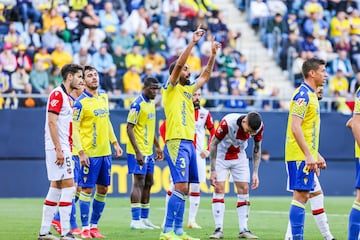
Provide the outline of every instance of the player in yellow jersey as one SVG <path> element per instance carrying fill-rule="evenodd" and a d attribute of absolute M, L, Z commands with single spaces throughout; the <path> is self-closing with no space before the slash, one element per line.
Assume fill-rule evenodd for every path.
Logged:
<path fill-rule="evenodd" d="M 192 100 L 192 96 L 195 91 L 203 86 L 210 78 L 214 63 L 217 51 L 222 45 L 217 42 L 212 41 L 212 53 L 207 64 L 202 72 L 195 82 L 190 83 L 190 71 L 189 67 L 186 63 L 188 57 L 192 49 L 195 45 L 204 35 L 205 31 L 199 27 L 194 33 L 191 41 L 183 52 L 175 62 L 171 64 L 169 70 L 170 76 L 162 90 L 162 98 L 167 125 L 166 136 L 166 142 L 164 150 L 165 159 L 167 159 L 173 181 L 175 187 L 172 195 L 169 200 L 168 205 L 166 219 L 164 228 L 160 235 L 160 240 L 179 239 L 196 239 L 187 235 L 183 230 L 183 220 L 185 205 L 185 199 L 188 194 L 189 188 L 189 183 L 199 183 L 197 171 L 196 152 L 193 142 L 195 130 L 194 106 Z"/>
<path fill-rule="evenodd" d="M 346 126 L 352 129 L 353 134 L 355 139 L 355 147 L 356 169 L 356 179 L 355 183 L 356 193 L 356 197 L 353 203 L 352 208 L 349 215 L 348 226 L 348 240 L 358 240 L 360 235 L 360 146 L 360 92 L 360 88 L 358 88 L 355 97 L 355 104 L 352 118 L 347 122 Z"/>
<path fill-rule="evenodd" d="M 290 105 L 289 113 L 286 136 L 285 151 L 285 158 L 288 176 L 288 188 L 293 191 L 293 199 L 290 206 L 289 215 L 293 240 L 303 240 L 304 235 L 305 205 L 309 198 L 309 192 L 314 189 L 314 173 L 318 168 L 325 168 L 325 162 L 323 158 L 319 156 L 318 152 L 320 125 L 320 109 L 316 91 L 319 86 L 323 86 L 326 82 L 327 74 L 325 66 L 325 61 L 317 58 L 312 58 L 305 61 L 302 66 L 302 71 L 304 79 L 303 83 L 295 90 Z"/>
<path fill-rule="evenodd" d="M 101 238 L 105 237 L 99 231 L 97 225 L 105 206 L 105 201 L 108 188 L 110 184 L 111 164 L 112 162 L 110 142 L 113 144 L 116 156 L 121 156 L 123 151 L 119 145 L 113 130 L 109 115 L 109 110 L 108 97 L 106 93 L 98 89 L 99 85 L 99 76 L 97 70 L 93 67 L 88 65 L 84 67 L 84 75 L 85 89 L 81 96 L 76 100 L 74 106 L 73 133 L 74 143 L 79 152 L 81 168 L 79 181 L 79 185 L 82 189 L 79 198 L 82 228 L 81 238 Z M 93 189 L 96 184 L 96 191 L 92 205 L 92 213 L 89 227 L 89 221 L 90 203 Z"/>
<path fill-rule="evenodd" d="M 160 82 L 155 78 L 149 77 L 145 79 L 142 94 L 135 99 L 131 105 L 127 120 L 127 132 L 129 139 L 129 141 L 126 146 L 128 170 L 128 173 L 133 175 L 133 180 L 130 198 L 131 204 L 132 219 L 130 228 L 135 229 L 160 229 L 148 219 L 150 208 L 150 191 L 153 184 L 154 164 L 156 159 L 163 160 L 163 153 L 161 149 L 155 133 L 156 121 L 156 115 L 154 99 L 160 87 Z M 156 156 L 153 156 L 153 148 L 155 144 Z"/>

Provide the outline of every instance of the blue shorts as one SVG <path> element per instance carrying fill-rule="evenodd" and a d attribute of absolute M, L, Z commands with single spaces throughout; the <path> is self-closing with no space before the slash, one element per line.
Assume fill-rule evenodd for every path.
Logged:
<path fill-rule="evenodd" d="M 314 188 L 314 171 L 308 171 L 304 170 L 306 165 L 304 161 L 288 161 L 287 163 L 288 177 L 288 185 L 290 190 L 308 191 L 312 191 Z"/>
<path fill-rule="evenodd" d="M 355 185 L 356 189 L 360 189 L 360 158 L 356 158 L 356 180 Z"/>
<path fill-rule="evenodd" d="M 127 160 L 128 170 L 128 174 L 137 174 L 141 175 L 152 174 L 154 173 L 154 167 L 155 161 L 152 155 L 150 156 L 144 156 L 145 162 L 143 166 L 140 166 L 137 161 L 135 155 L 131 154 L 127 154 Z"/>
<path fill-rule="evenodd" d="M 80 166 L 80 161 L 79 156 L 74 156 L 73 154 L 72 158 L 74 166 L 74 182 L 77 183 L 79 182 Z"/>
<path fill-rule="evenodd" d="M 105 186 L 110 186 L 111 171 L 112 159 L 111 155 L 107 155 L 109 156 L 95 157 L 89 157 L 90 165 L 90 167 L 81 166 L 80 176 L 79 181 L 79 186 L 85 188 L 92 188 L 97 184 Z"/>
<path fill-rule="evenodd" d="M 196 155 L 196 151 L 192 141 L 188 140 L 180 140 L 170 140 L 166 142 L 164 150 L 164 155 L 166 160 L 167 160 L 171 175 L 174 183 L 185 182 L 195 183 L 199 183 L 198 174 Z"/>

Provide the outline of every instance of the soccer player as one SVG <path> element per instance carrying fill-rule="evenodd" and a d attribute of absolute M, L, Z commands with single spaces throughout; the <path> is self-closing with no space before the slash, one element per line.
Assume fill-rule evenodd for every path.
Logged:
<path fill-rule="evenodd" d="M 254 144 L 252 158 L 253 158 L 252 189 L 256 189 L 259 185 L 258 171 L 261 158 L 261 145 L 263 136 L 264 126 L 260 114 L 256 112 L 250 112 L 246 114 L 239 114 L 233 113 L 225 115 L 219 124 L 210 145 L 210 158 L 211 166 L 210 183 L 214 186 L 214 190 L 212 202 L 212 209 L 215 226 L 215 230 L 209 239 L 219 239 L 224 237 L 223 232 L 223 222 L 225 209 L 224 196 L 224 190 L 226 178 L 230 172 L 237 190 L 237 209 L 239 228 L 240 231 L 238 237 L 240 238 L 257 239 L 258 237 L 252 234 L 248 228 L 248 218 L 250 201 L 249 200 L 249 188 L 250 176 L 249 161 L 245 151 L 248 145 L 248 139 L 253 136 Z"/>
<path fill-rule="evenodd" d="M 314 190 L 310 191 L 309 199 L 313 217 L 321 233 L 325 240 L 336 240 L 331 233 L 326 213 L 324 207 L 324 195 L 320 183 L 318 176 L 320 173 L 320 171 L 314 175 Z M 285 240 L 292 240 L 291 225 L 289 221 L 287 231 L 285 236 Z M 323 86 L 319 86 L 316 91 L 318 100 L 321 100 L 323 97 Z M 323 158 L 319 153 L 317 158 Z"/>
<path fill-rule="evenodd" d="M 200 183 L 206 182 L 206 159 L 209 155 L 209 149 L 210 143 L 212 138 L 215 133 L 214 125 L 212 117 L 209 111 L 203 107 L 200 106 L 201 94 L 201 89 L 197 89 L 193 95 L 192 100 L 194 105 L 195 113 L 195 131 L 194 144 L 196 151 L 196 155 L 197 165 L 198 171 L 199 183 L 190 183 L 189 212 L 189 216 L 188 221 L 187 228 L 201 229 L 201 226 L 196 223 L 196 218 L 200 203 Z M 165 206 L 167 206 L 168 201 L 172 193 L 174 185 L 171 180 L 169 191 L 167 191 L 166 200 Z M 166 120 L 160 127 L 160 132 L 165 142 Z M 208 146 L 206 149 L 204 148 L 206 128 L 210 132 L 210 137 L 208 140 Z M 164 221 L 165 224 L 165 218 Z"/>
<path fill-rule="evenodd" d="M 354 201 L 349 215 L 348 226 L 348 240 L 358 240 L 360 235 L 360 146 L 360 92 L 360 88 L 358 88 L 356 94 L 355 100 L 355 104 L 352 118 L 347 122 L 346 126 L 351 128 L 353 134 L 355 139 L 355 147 L 356 169 L 356 179 L 355 183 L 356 193 L 356 197 Z"/>
<path fill-rule="evenodd" d="M 285 151 L 285 158 L 288 176 L 288 189 L 293 190 L 293 199 L 290 206 L 289 215 L 293 240 L 303 240 L 304 236 L 305 206 L 309 198 L 309 192 L 314 190 L 314 175 L 318 168 L 323 169 L 326 167 L 324 159 L 320 157 L 318 152 L 320 125 L 320 109 L 316 89 L 325 84 L 327 76 L 324 59 L 311 58 L 305 61 L 302 66 L 302 72 L 304 79 L 302 83 L 294 92 L 290 105 L 286 136 Z"/>
<path fill-rule="evenodd" d="M 155 78 L 149 77 L 145 79 L 142 94 L 133 101 L 130 107 L 127 120 L 127 132 L 129 139 L 129 141 L 126 146 L 128 170 L 128 173 L 133 175 L 133 183 L 130 198 L 131 204 L 132 220 L 130 226 L 133 229 L 159 229 L 160 227 L 155 225 L 148 219 L 150 207 L 150 191 L 154 181 L 153 176 L 155 159 L 163 160 L 163 153 L 158 142 L 155 132 L 156 123 L 155 98 L 157 93 L 160 88 L 160 82 Z M 156 156 L 153 156 L 153 147 L 155 144 Z"/>
<path fill-rule="evenodd" d="M 167 213 L 165 225 L 160 235 L 160 239 L 196 239 L 187 235 L 183 230 L 183 220 L 185 205 L 185 200 L 189 190 L 189 183 L 199 183 L 198 179 L 196 159 L 196 154 L 193 142 L 195 131 L 194 107 L 191 99 L 194 92 L 205 84 L 209 80 L 213 67 L 217 50 L 222 46 L 217 42 L 212 42 L 212 52 L 207 64 L 195 83 L 190 81 L 190 71 L 186 61 L 192 49 L 205 33 L 204 29 L 198 28 L 193 34 L 192 39 L 184 51 L 175 62 L 170 65 L 169 70 L 170 76 L 168 80 L 162 88 L 162 97 L 167 124 L 166 139 L 164 154 L 169 166 L 171 175 L 175 186 L 168 203 Z"/>
<path fill-rule="evenodd" d="M 72 156 L 74 172 L 74 181 L 76 189 L 75 197 L 72 201 L 72 208 L 70 217 L 70 221 L 71 233 L 75 235 L 80 235 L 81 231 L 78 227 L 76 219 L 76 202 L 78 201 L 81 189 L 78 185 L 79 174 L 80 170 L 80 162 L 77 149 L 75 145 L 73 143 L 72 148 Z M 77 98 L 81 95 L 84 89 L 84 83 L 83 79 L 82 79 L 79 84 L 81 86 L 77 89 L 72 90 L 70 94 L 69 95 L 71 102 L 72 107 L 74 105 L 73 104 Z M 55 215 L 52 221 L 52 225 L 55 230 L 60 234 L 61 234 L 61 226 L 59 210 Z"/>
<path fill-rule="evenodd" d="M 86 65 L 84 68 L 84 75 L 85 89 L 81 96 L 75 101 L 74 108 L 74 126 L 73 133 L 74 143 L 78 151 L 81 166 L 79 184 L 82 189 L 80 193 L 79 201 L 82 227 L 81 238 L 105 238 L 98 229 L 98 223 L 105 206 L 106 195 L 110 182 L 111 164 L 112 160 L 110 143 L 112 143 L 117 157 L 121 156 L 123 151 L 119 145 L 113 130 L 109 115 L 108 95 L 99 89 L 99 76 L 97 71 L 93 66 Z M 96 190 L 92 204 L 92 212 L 89 227 L 89 219 L 90 205 L 93 189 L 96 184 Z"/>
<path fill-rule="evenodd" d="M 71 160 L 72 130 L 72 120 L 73 112 L 69 96 L 69 93 L 74 89 L 80 88 L 79 84 L 83 77 L 83 70 L 81 66 L 76 64 L 67 64 L 62 68 L 61 73 L 63 79 L 63 83 L 52 91 L 49 96 L 47 103 L 47 110 L 45 128 L 45 145 L 47 173 L 50 185 L 43 207 L 43 213 L 40 231 L 38 239 L 58 239 L 50 233 L 51 222 L 58 206 L 61 219 L 62 233 L 61 239 L 75 239 L 70 230 L 70 215 L 72 207 L 72 201 L 75 190 L 74 181 L 74 173 Z"/>

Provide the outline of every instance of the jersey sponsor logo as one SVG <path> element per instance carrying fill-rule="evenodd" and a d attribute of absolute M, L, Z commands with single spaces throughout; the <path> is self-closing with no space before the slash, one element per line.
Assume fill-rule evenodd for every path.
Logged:
<path fill-rule="evenodd" d="M 59 102 L 60 101 L 56 99 L 52 99 L 54 100 L 51 100 L 50 105 L 52 107 L 56 107 Z"/>
<path fill-rule="evenodd" d="M 192 98 L 192 94 L 187 92 L 184 92 L 185 97 L 188 97 L 186 98 L 191 99 Z"/>
<path fill-rule="evenodd" d="M 93 111 L 95 116 L 98 116 L 103 117 L 108 114 L 108 110 L 106 109 L 96 109 Z"/>

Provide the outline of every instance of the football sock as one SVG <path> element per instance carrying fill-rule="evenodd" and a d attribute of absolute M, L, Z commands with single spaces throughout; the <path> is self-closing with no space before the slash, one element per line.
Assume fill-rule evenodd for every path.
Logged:
<path fill-rule="evenodd" d="M 80 214 L 82 225 L 83 228 L 89 225 L 89 216 L 90 208 L 91 194 L 88 194 L 82 191 L 81 190 L 79 198 Z"/>
<path fill-rule="evenodd" d="M 93 226 L 93 224 L 98 224 L 98 222 L 100 218 L 105 206 L 106 194 L 101 194 L 96 192 L 94 198 L 92 206 L 92 213 L 90 222 Z"/>
<path fill-rule="evenodd" d="M 174 203 L 175 207 L 172 209 L 175 209 L 174 215 L 174 231 L 176 235 L 183 235 L 183 220 L 185 208 L 185 204 L 186 196 L 181 192 L 177 190 L 175 190 L 169 200 L 169 206 L 173 197 L 175 198 Z"/>
<path fill-rule="evenodd" d="M 145 204 L 142 203 L 141 206 L 141 218 L 143 219 L 147 219 L 149 217 L 150 205 L 149 203 Z"/>
<path fill-rule="evenodd" d="M 305 204 L 295 200 L 292 200 L 290 208 L 289 215 L 291 225 L 293 240 L 303 240 L 304 235 L 304 231 L 305 211 Z"/>
<path fill-rule="evenodd" d="M 349 216 L 348 236 L 348 240 L 358 240 L 360 227 L 360 202 L 354 201 Z"/>
<path fill-rule="evenodd" d="M 287 230 L 285 236 L 285 240 L 292 240 L 291 226 L 290 221 L 288 221 Z"/>
<path fill-rule="evenodd" d="M 309 199 L 313 217 L 322 235 L 325 239 L 332 239 L 333 237 L 330 232 L 330 230 L 326 213 L 324 209 L 324 196 L 325 195 L 321 194 L 316 196 Z"/>
<path fill-rule="evenodd" d="M 57 209 L 58 202 L 60 198 L 61 193 L 61 189 L 54 188 L 50 187 L 49 189 L 45 200 L 43 205 L 42 224 L 41 222 L 40 235 L 47 234 L 50 232 L 51 223 Z"/>
<path fill-rule="evenodd" d="M 167 212 L 168 208 L 168 204 L 170 197 L 172 194 L 172 190 L 168 190 L 165 198 L 165 209 L 163 223 L 162 225 L 163 227 L 164 228 L 166 220 Z"/>
<path fill-rule="evenodd" d="M 221 194 L 213 193 L 212 206 L 212 207 L 213 216 L 215 224 L 215 229 L 219 228 L 223 229 L 223 223 L 225 207 L 224 198 L 224 194 Z"/>
<path fill-rule="evenodd" d="M 190 191 L 189 204 L 189 215 L 188 222 L 195 222 L 200 203 L 200 184 L 196 183 L 191 183 L 190 185 L 191 193 Z"/>
<path fill-rule="evenodd" d="M 80 192 L 76 192 L 75 195 L 75 203 L 79 200 Z"/>
<path fill-rule="evenodd" d="M 62 235 L 65 235 L 70 232 L 70 217 L 72 209 L 72 199 L 75 191 L 75 187 L 69 187 L 67 188 L 63 188 L 61 192 L 61 195 L 59 204 L 60 224 L 61 222 Z"/>
<path fill-rule="evenodd" d="M 131 203 L 131 210 L 132 216 L 132 220 L 140 220 L 141 206 L 141 204 L 139 203 Z"/>
<path fill-rule="evenodd" d="M 248 221 L 249 205 L 250 205 L 249 198 L 249 194 L 238 194 L 237 197 L 237 210 L 238 216 L 239 228 L 240 232 L 247 231 L 248 229 L 248 224 L 247 226 Z"/>
<path fill-rule="evenodd" d="M 175 215 L 179 218 L 183 218 L 184 217 L 180 216 L 182 210 L 183 211 L 185 209 L 181 209 L 185 202 L 184 195 L 184 194 L 179 191 L 176 190 L 175 189 L 169 199 L 167 212 L 164 230 L 165 233 L 171 231 L 173 226 L 173 224 L 175 221 Z M 180 219 L 177 219 L 177 224 L 179 224 Z M 180 227 L 182 228 L 182 221 Z M 176 228 L 178 225 L 174 227 Z"/>
<path fill-rule="evenodd" d="M 72 206 L 70 220 L 70 225 L 71 229 L 79 228 L 78 227 L 76 219 L 76 203 L 74 197 L 72 201 Z"/>

